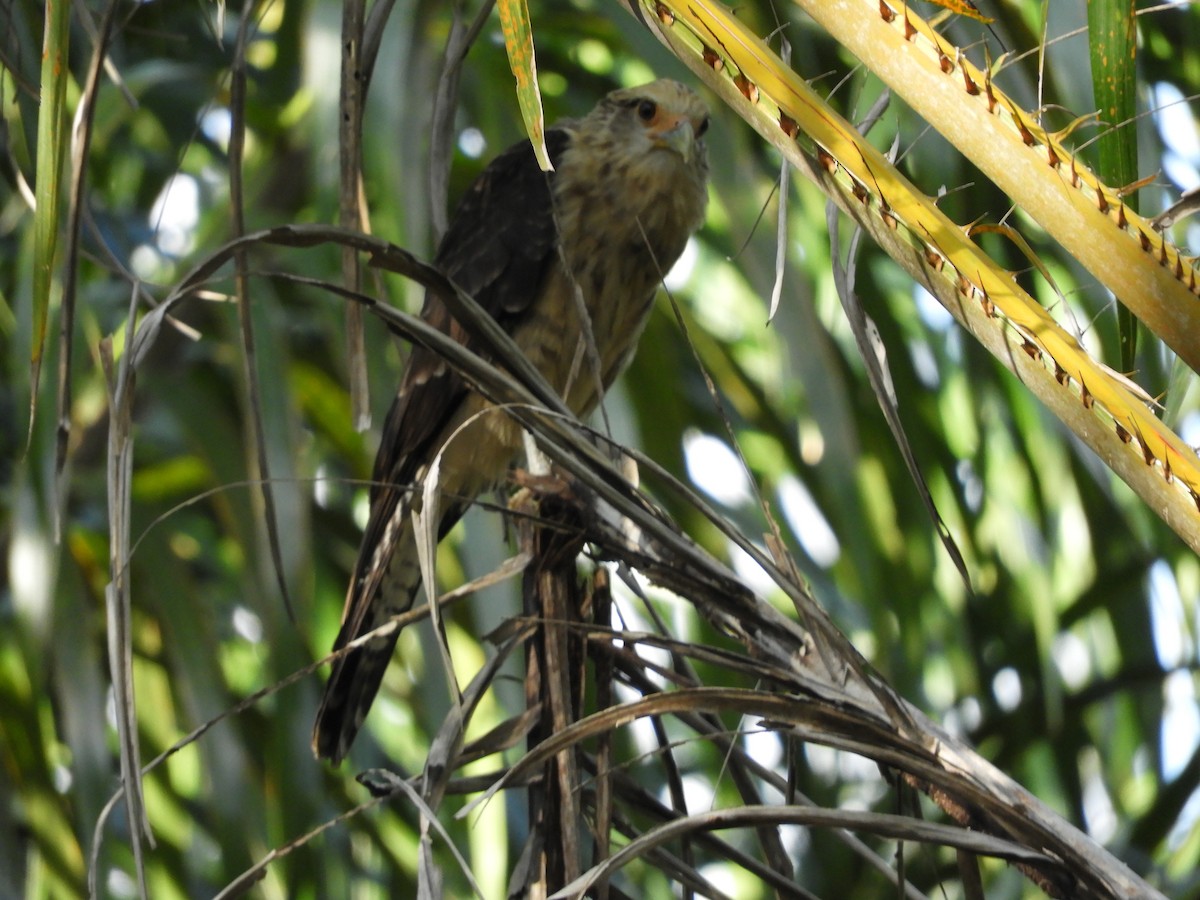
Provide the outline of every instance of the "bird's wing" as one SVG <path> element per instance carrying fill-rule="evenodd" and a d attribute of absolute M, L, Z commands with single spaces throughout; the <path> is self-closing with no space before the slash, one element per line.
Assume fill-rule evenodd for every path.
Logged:
<path fill-rule="evenodd" d="M 540 170 L 529 141 L 521 141 L 495 158 L 472 184 L 453 215 L 450 227 L 439 246 L 434 264 L 511 333 L 536 298 L 545 273 L 556 257 L 556 229 L 551 195 L 554 173 Z M 373 475 L 370 518 L 363 539 L 353 584 L 369 576 L 373 555 L 365 550 L 378 545 L 401 497 L 414 484 L 438 448 L 434 445 L 468 392 L 462 378 L 433 351 L 415 346 L 399 389 L 386 418 Z M 474 343 L 437 294 L 428 292 L 421 317 L 470 348 Z M 561 157 L 570 142 L 569 124 L 546 131 L 546 142 L 553 162 Z M 443 535 L 464 511 L 447 501 L 440 529 Z"/>
<path fill-rule="evenodd" d="M 369 516 L 347 595 L 335 650 L 373 630 L 393 614 L 406 608 L 420 582 L 408 518 L 402 506 L 409 491 L 423 476 L 454 418 L 469 395 L 465 381 L 436 354 L 419 346 L 414 349 L 385 423 L 373 475 Z M 556 257 L 557 232 L 552 201 L 552 173 L 541 172 L 528 140 L 503 152 L 484 169 L 460 203 L 434 260 L 444 274 L 511 332 L 536 301 L 548 269 Z M 392 632 L 335 661 L 314 728 L 313 745 L 317 755 L 338 762 L 344 757 L 380 685 L 398 635 Z M 427 293 L 421 317 L 470 348 L 475 342 L 451 315 L 442 298 L 432 291 Z M 439 538 L 460 517 L 470 499 L 443 498 Z M 560 158 L 570 142 L 569 125 L 549 130 L 545 136 L 552 160 Z"/>

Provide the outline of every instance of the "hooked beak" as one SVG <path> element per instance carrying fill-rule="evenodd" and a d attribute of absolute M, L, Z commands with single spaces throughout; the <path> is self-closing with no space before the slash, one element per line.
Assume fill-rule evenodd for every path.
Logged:
<path fill-rule="evenodd" d="M 666 124 L 664 128 L 653 135 L 654 146 L 672 150 L 681 156 L 685 162 L 690 163 L 693 159 L 695 148 L 695 135 L 693 127 L 689 119 L 683 115 L 676 120 Z"/>

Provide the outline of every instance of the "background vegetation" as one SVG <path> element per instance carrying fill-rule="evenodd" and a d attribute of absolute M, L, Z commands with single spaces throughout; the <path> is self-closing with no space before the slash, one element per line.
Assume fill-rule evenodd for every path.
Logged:
<path fill-rule="evenodd" d="M 777 316 L 767 325 L 777 248 L 778 156 L 713 95 L 712 198 L 708 223 L 670 283 L 679 314 L 660 301 L 633 367 L 608 401 L 613 433 L 704 492 L 752 540 L 768 530 L 754 492 L 767 500 L 814 595 L 889 684 L 1172 897 L 1200 897 L 1200 713 L 1196 693 L 1199 567 L 1195 553 L 885 256 L 867 246 L 856 259 L 857 290 L 879 330 L 909 441 L 971 575 L 969 594 L 939 540 L 888 430 L 834 289 L 824 197 L 802 179 L 788 178 L 786 273 Z M 90 136 L 79 256 L 53 267 L 56 298 L 68 271 L 77 290 L 65 474 L 55 479 L 58 303 L 36 389 L 31 381 L 36 283 L 34 197 L 50 176 L 37 160 L 44 7 L 24 0 L 0 2 L 4 181 L 0 188 L 0 333 L 6 388 L 0 396 L 5 580 L 0 587 L 0 895 L 41 897 L 83 894 L 92 852 L 102 896 L 137 893 L 125 809 L 101 816 L 118 783 L 116 724 L 108 660 L 109 509 L 107 347 L 121 360 L 133 297 L 140 317 L 233 232 L 229 157 L 240 9 L 202 3 L 120 3 Z M 132 671 L 144 761 L 189 732 L 324 655 L 332 641 L 358 539 L 376 437 L 407 349 L 370 318 L 365 332 L 375 430 L 361 436 L 352 425 L 343 299 L 299 280 L 340 281 L 340 251 L 258 246 L 248 260 L 265 444 L 281 527 L 282 569 L 295 613 L 290 620 L 275 578 L 262 519 L 234 280 L 224 268 L 176 313 L 138 369 L 132 471 Z M 349 763 L 336 771 L 313 762 L 307 743 L 321 680 L 310 673 L 224 719 L 146 776 L 146 808 L 156 845 L 145 853 L 151 896 L 211 896 L 266 856 L 368 798 L 353 774 L 372 765 L 419 772 L 449 701 L 426 622 L 404 633 L 400 653 Z M 341 6 L 330 1 L 249 4 L 244 161 L 245 229 L 339 221 L 338 98 Z M 442 192 L 429 186 L 431 115 L 451 21 L 480 11 L 417 0 L 391 8 L 363 113 L 363 183 L 370 232 L 429 259 Z M 1113 298 L 940 137 L 894 99 L 870 135 L 877 147 L 898 146 L 902 169 L 958 223 L 1009 221 L 1028 241 L 1058 290 L 1001 234 L 977 239 L 1103 361 L 1122 369 Z M 1200 181 L 1200 139 L 1190 109 L 1200 88 L 1200 10 L 1185 4 L 1149 8 L 1138 18 L 1137 117 L 1119 126 L 1137 133 L 1142 176 L 1161 172 L 1138 196 L 1150 216 Z M 1086 3 L 1008 0 L 985 7 L 995 24 L 956 17 L 942 27 L 978 61 L 1013 50 L 996 83 L 1059 128 L 1097 106 L 1090 89 Z M 546 119 L 583 114 L 608 90 L 665 75 L 696 81 L 622 6 L 599 0 L 531 6 Z M 351 817 L 268 866 L 258 891 L 268 896 L 405 896 L 417 881 L 419 826 L 411 805 L 397 799 Z M 523 131 L 496 14 L 490 15 L 461 67 L 450 197 Z M 893 812 L 912 802 L 863 757 L 809 743 L 791 753 L 755 719 L 721 721 L 765 767 L 788 767 L 802 791 L 825 808 Z M 852 121 L 863 118 L 882 86 L 795 8 L 754 2 L 737 11 L 760 34 L 787 37 L 796 69 Z M 517 791 L 465 819 L 440 816 L 487 897 L 504 891 L 529 828 Z M 887 897 L 896 889 L 826 830 L 784 830 L 798 884 L 817 897 Z M 1193 378 L 1152 335 L 1143 334 L 1131 374 L 1189 443 L 1200 443 Z M 502 584 L 454 607 L 445 624 L 455 664 L 466 682 L 494 648 L 480 638 L 521 607 L 517 592 Z M 480 510 L 443 545 L 438 564 L 446 588 L 491 571 L 508 553 L 501 517 Z M 692 811 L 738 803 L 721 754 L 677 730 L 679 776 Z M 657 494 L 688 533 L 784 610 L 792 604 L 695 509 L 663 489 Z M 76 109 L 102 9 L 70 6 L 65 108 Z M 924 848 L 905 855 L 904 874 L 918 892 L 962 897 L 952 851 Z M 652 590 L 652 605 L 678 641 L 729 647 L 680 599 Z M 473 737 L 519 712 L 521 666 L 512 663 L 478 712 Z M 659 791 L 653 731 L 620 730 L 630 774 Z M 397 276 L 367 270 L 364 291 L 406 310 L 418 308 L 421 290 Z M 613 884 L 633 896 L 672 896 L 661 865 L 630 865 Z M 1016 870 L 988 862 L 982 876 L 989 898 L 1038 895 Z M 704 875 L 733 897 L 768 895 L 760 879 L 716 862 Z M 616 604 L 630 630 L 654 628 L 645 608 L 618 584 Z M 469 890 L 441 840 L 433 842 L 452 896 Z M 1185 220 L 1173 233 L 1182 246 L 1200 247 L 1200 234 Z M 67 227 L 66 163 L 53 228 Z M 722 415 L 728 416 L 748 470 L 737 463 Z M 872 838 L 874 851 L 891 863 L 896 844 Z M 725 413 L 710 398 L 701 366 L 718 386 Z M 1072 135 L 1079 147 L 1099 130 L 1089 123 Z M 495 757 L 462 774 L 496 771 Z"/>

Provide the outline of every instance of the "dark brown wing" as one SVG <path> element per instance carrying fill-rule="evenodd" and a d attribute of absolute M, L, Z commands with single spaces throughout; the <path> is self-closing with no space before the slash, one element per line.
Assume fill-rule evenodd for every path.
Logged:
<path fill-rule="evenodd" d="M 363 536 L 335 650 L 382 625 L 389 616 L 408 607 L 420 582 L 405 516 L 396 517 L 406 493 L 424 473 L 446 429 L 467 396 L 467 387 L 460 377 L 433 352 L 416 347 L 386 419 L 374 470 L 369 519 Z M 538 297 L 545 276 L 556 255 L 557 230 L 552 207 L 552 173 L 541 172 L 527 140 L 505 151 L 486 167 L 459 204 L 434 262 L 449 278 L 511 332 Z M 397 639 L 396 632 L 370 641 L 334 663 L 314 727 L 313 744 L 316 754 L 337 763 L 345 756 L 379 688 Z M 421 314 L 428 322 L 468 346 L 474 343 L 449 313 L 441 298 L 429 291 Z M 468 499 L 458 503 L 446 496 L 441 504 L 440 534 L 444 534 L 464 512 Z M 559 128 L 546 133 L 552 160 L 560 159 L 570 140 L 569 132 Z"/>
<path fill-rule="evenodd" d="M 493 160 L 467 190 L 436 253 L 435 263 L 455 284 L 472 297 L 510 333 L 536 297 L 542 280 L 556 253 L 556 233 L 551 194 L 554 173 L 540 170 L 528 140 L 515 144 Z M 362 547 L 376 546 L 399 498 L 396 492 L 412 485 L 436 448 L 432 446 L 467 393 L 462 379 L 440 357 L 425 348 L 415 347 L 396 397 L 388 412 L 373 475 L 372 510 Z M 422 317 L 470 348 L 473 341 L 451 316 L 442 300 L 431 291 L 426 297 Z M 568 130 L 558 127 L 546 131 L 546 142 L 552 161 L 558 162 L 571 139 Z M 452 526 L 462 511 L 447 502 L 441 528 L 443 533 Z M 359 570 L 371 561 L 359 559 Z"/>

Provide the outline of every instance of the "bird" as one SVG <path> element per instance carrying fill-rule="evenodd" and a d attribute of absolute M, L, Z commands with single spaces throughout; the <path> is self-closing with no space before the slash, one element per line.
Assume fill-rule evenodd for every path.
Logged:
<path fill-rule="evenodd" d="M 489 313 L 578 416 L 586 417 L 632 358 L 661 280 L 704 221 L 707 202 L 709 108 L 697 93 L 677 81 L 662 79 L 609 93 L 584 118 L 564 120 L 545 130 L 545 143 L 554 169 L 543 173 L 528 139 L 512 146 L 487 165 L 459 202 L 435 255 L 434 265 Z M 439 451 L 439 541 L 481 493 L 499 486 L 522 448 L 522 430 L 514 419 L 471 390 L 459 374 L 432 350 L 414 347 L 384 424 L 373 472 L 368 519 L 347 593 L 336 651 L 411 608 L 422 582 L 411 515 L 423 479 Z M 336 658 L 316 716 L 311 745 L 315 756 L 337 765 L 345 758 L 375 698 L 397 642 L 397 629 Z M 420 315 L 427 322 L 478 353 L 483 349 L 452 316 L 444 300 L 430 289 Z"/>

